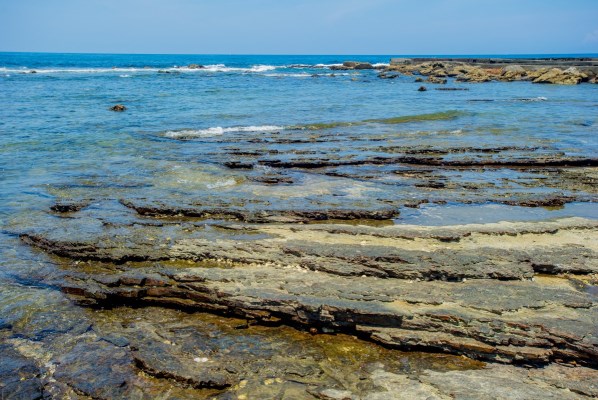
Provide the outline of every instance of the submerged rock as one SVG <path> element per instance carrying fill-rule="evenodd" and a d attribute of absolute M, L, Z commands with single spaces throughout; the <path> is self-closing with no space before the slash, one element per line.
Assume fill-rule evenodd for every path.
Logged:
<path fill-rule="evenodd" d="M 50 207 L 51 210 L 58 213 L 70 213 L 79 211 L 89 205 L 89 201 L 60 201 Z"/>
<path fill-rule="evenodd" d="M 34 361 L 22 355 L 11 346 L 0 343 L 0 398 L 5 399 L 43 399 L 43 388 L 40 370 Z"/>
<path fill-rule="evenodd" d="M 118 104 L 111 107 L 110 108 L 111 111 L 120 112 L 122 112 L 126 110 L 127 109 L 126 106 L 125 106 L 121 104 Z"/>

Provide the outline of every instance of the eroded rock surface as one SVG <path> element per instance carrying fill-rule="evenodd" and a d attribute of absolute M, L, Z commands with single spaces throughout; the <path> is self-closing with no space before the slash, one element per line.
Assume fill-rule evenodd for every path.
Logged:
<path fill-rule="evenodd" d="M 381 72 L 382 77 L 386 77 L 391 72 L 407 74 L 416 74 L 428 76 L 428 81 L 434 83 L 447 77 L 454 77 L 456 81 L 477 83 L 493 81 L 531 81 L 535 83 L 544 83 L 570 85 L 574 85 L 584 82 L 594 82 L 598 69 L 598 60 L 593 59 L 476 59 L 393 59 L 388 67 Z"/>
<path fill-rule="evenodd" d="M 97 230 L 74 238 L 67 232 L 77 232 L 77 223 L 89 223 L 84 217 L 59 220 L 64 229 L 22 235 L 23 240 L 69 260 L 57 284 L 83 304 L 101 306 L 124 304 L 147 305 L 165 305 L 253 319 L 262 323 L 285 323 L 325 331 L 350 332 L 389 346 L 448 352 L 496 362 L 535 365 L 559 361 L 574 362 L 595 367 L 598 351 L 595 330 L 598 314 L 595 298 L 563 277 L 537 274 L 585 274 L 591 277 L 598 273 L 596 224 L 594 220 L 574 219 L 534 223 L 507 223 L 431 228 L 391 226 L 385 227 L 268 224 L 244 225 L 225 224 L 215 230 L 201 223 L 162 219 L 158 223 L 126 226 L 100 225 Z M 210 380 L 214 386 L 224 386 L 228 380 L 223 376 Z M 180 379 L 190 380 L 188 373 Z"/>

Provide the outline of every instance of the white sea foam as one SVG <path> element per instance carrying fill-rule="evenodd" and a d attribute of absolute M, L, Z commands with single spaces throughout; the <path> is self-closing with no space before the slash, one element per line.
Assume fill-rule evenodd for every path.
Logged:
<path fill-rule="evenodd" d="M 205 65 L 204 68 L 196 68 L 180 67 L 176 66 L 164 68 L 144 67 L 122 67 L 100 68 L 29 68 L 25 67 L 17 68 L 0 68 L 0 72 L 5 73 L 30 73 L 49 74 L 71 73 L 88 74 L 117 73 L 120 75 L 127 73 L 154 72 L 162 71 L 169 72 L 190 72 L 194 73 L 211 72 L 228 72 L 251 73 L 260 73 L 274 70 L 281 67 L 270 65 L 254 65 L 250 67 L 229 67 L 224 64 L 215 64 L 213 65 Z"/>
<path fill-rule="evenodd" d="M 315 67 L 322 68 L 329 68 L 334 66 L 335 67 L 343 66 L 343 64 L 341 63 L 337 63 L 333 64 L 316 64 Z"/>
<path fill-rule="evenodd" d="M 549 98 L 542 96 L 538 96 L 540 97 L 530 98 L 524 98 L 514 99 L 517 101 L 528 102 L 532 102 L 547 101 L 548 99 Z"/>
<path fill-rule="evenodd" d="M 221 127 L 211 127 L 206 129 L 192 130 L 191 129 L 175 131 L 168 131 L 164 133 L 164 136 L 171 138 L 176 138 L 180 139 L 185 138 L 208 137 L 220 136 L 226 133 L 241 132 L 271 132 L 285 129 L 283 126 L 265 125 L 263 126 L 245 126 L 229 127 L 225 128 Z"/>
<path fill-rule="evenodd" d="M 66 73 L 81 73 L 85 74 L 106 73 L 129 73 L 151 71 L 159 71 L 155 68 L 38 68 L 26 68 L 12 69 L 2 68 L 0 71 L 12 73 L 31 73 L 33 72 L 43 74 Z"/>
<path fill-rule="evenodd" d="M 391 64 L 385 63 L 376 63 L 372 65 L 374 66 L 372 67 L 386 67 L 390 65 Z"/>
<path fill-rule="evenodd" d="M 248 68 L 238 67 L 229 67 L 224 64 L 215 64 L 211 65 L 205 65 L 204 68 L 196 68 L 192 69 L 185 67 L 179 68 L 175 68 L 174 71 L 195 72 L 229 72 L 252 73 L 257 73 L 270 71 L 278 68 L 277 66 L 267 65 L 254 65 Z"/>
<path fill-rule="evenodd" d="M 268 74 L 264 74 L 264 76 L 271 77 L 299 77 L 303 78 L 307 77 L 311 77 L 313 75 L 306 73 L 294 73 L 296 74 L 288 73 L 270 73 Z"/>

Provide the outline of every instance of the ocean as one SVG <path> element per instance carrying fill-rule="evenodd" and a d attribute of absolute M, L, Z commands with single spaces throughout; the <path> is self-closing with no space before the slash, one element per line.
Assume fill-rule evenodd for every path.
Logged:
<path fill-rule="evenodd" d="M 464 90 L 435 90 L 442 86 L 424 83 L 429 90 L 420 93 L 414 76 L 402 75 L 395 79 L 379 79 L 377 70 L 335 70 L 330 68 L 347 60 L 368 62 L 383 67 L 394 56 L 144 55 L 0 53 L 0 325 L 42 343 L 60 330 L 49 320 L 82 313 L 47 278 L 59 281 L 62 271 L 54 257 L 21 242 L 20 234 L 54 231 L 72 239 L 93 237 L 104 225 L 140 222 L 127 214 L 126 203 L 175 208 L 202 207 L 210 238 L 219 238 L 222 219 L 231 210 L 253 213 L 250 218 L 272 209 L 284 217 L 289 210 L 364 210 L 363 224 L 377 225 L 367 212 L 393 207 L 399 211 L 383 224 L 445 225 L 507 221 L 534 221 L 565 217 L 598 218 L 596 174 L 583 174 L 574 168 L 558 175 L 515 165 L 526 160 L 591 159 L 598 154 L 598 85 L 542 85 L 525 82 L 456 83 L 452 78 L 443 88 L 459 88 Z M 484 161 L 464 168 L 431 169 L 416 162 L 440 157 L 448 166 Z M 80 217 L 50 209 L 57 204 L 80 204 L 86 212 Z M 127 111 L 115 113 L 108 108 L 122 103 Z M 504 159 L 515 163 L 513 167 L 500 167 Z M 65 322 L 65 333 L 75 325 Z M 205 68 L 188 68 L 193 63 Z"/>

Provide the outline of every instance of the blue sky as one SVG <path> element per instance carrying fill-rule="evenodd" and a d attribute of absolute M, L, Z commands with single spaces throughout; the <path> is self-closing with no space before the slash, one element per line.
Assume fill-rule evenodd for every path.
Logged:
<path fill-rule="evenodd" d="M 0 51 L 94 52 L 113 53 L 266 54 L 505 54 L 528 53 L 598 53 L 598 0 L 267 0 L 0 0 Z"/>

